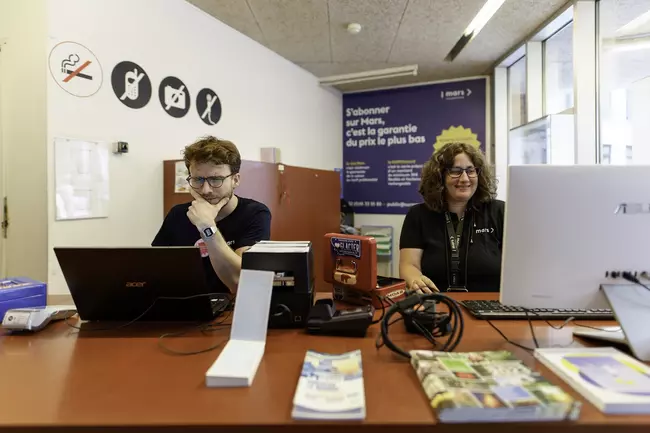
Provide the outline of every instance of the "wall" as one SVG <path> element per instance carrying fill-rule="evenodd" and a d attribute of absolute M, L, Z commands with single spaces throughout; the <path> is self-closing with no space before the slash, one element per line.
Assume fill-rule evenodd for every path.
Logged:
<path fill-rule="evenodd" d="M 315 77 L 250 39 L 181 0 L 93 0 L 48 0 L 48 27 L 50 47 L 62 40 L 78 41 L 92 50 L 102 64 L 104 84 L 98 93 L 88 98 L 78 98 L 68 94 L 52 81 L 48 80 L 49 190 L 54 191 L 52 140 L 58 136 L 130 142 L 129 154 L 110 157 L 110 207 L 108 219 L 55 221 L 53 192 L 49 198 L 50 247 L 91 245 L 124 246 L 149 245 L 163 219 L 163 160 L 179 158 L 181 149 L 198 136 L 209 133 L 232 140 L 237 144 L 244 159 L 260 160 L 260 147 L 276 146 L 281 148 L 282 159 L 286 164 L 315 168 L 332 169 L 341 165 L 341 97 L 338 92 L 320 88 Z M 169 74 L 183 79 L 192 94 L 192 104 L 199 89 L 208 86 L 216 91 L 223 105 L 223 116 L 217 126 L 207 126 L 199 118 L 193 106 L 185 117 L 178 119 L 166 114 L 158 100 L 158 83 Z M 128 109 L 118 99 L 111 88 L 110 77 L 113 66 L 124 60 L 133 61 L 144 68 L 151 79 L 153 94 L 148 105 L 138 110 Z M 52 291 L 64 293 L 67 289 L 54 255 L 50 250 L 50 286 Z"/>
<path fill-rule="evenodd" d="M 44 0 L 19 1 L 0 0 L 0 42 L 1 46 L 0 61 L 0 144 L 3 149 L 4 162 L 0 167 L 6 193 L 8 198 L 10 225 L 2 259 L 6 266 L 8 276 L 24 275 L 45 281 L 47 277 L 47 219 L 46 115 L 45 103 L 46 93 L 46 49 L 45 38 L 46 8 Z"/>

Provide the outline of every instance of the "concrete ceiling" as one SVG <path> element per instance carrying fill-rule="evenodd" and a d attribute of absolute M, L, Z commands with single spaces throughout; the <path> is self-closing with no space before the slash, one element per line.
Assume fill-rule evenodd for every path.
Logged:
<path fill-rule="evenodd" d="M 319 77 L 416 64 L 420 65 L 417 77 L 404 77 L 387 80 L 377 80 L 339 86 L 341 90 L 348 91 L 478 75 L 489 73 L 491 66 L 565 4 L 568 0 L 507 0 L 479 34 L 459 55 L 452 63 L 443 60 L 486 0 L 187 0 L 202 10 L 302 67 Z M 362 31 L 356 35 L 349 34 L 345 28 L 352 22 L 362 24 Z"/>

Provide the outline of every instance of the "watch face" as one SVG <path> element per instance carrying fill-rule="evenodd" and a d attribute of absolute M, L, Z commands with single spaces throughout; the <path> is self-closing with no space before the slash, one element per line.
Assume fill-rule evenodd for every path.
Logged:
<path fill-rule="evenodd" d="M 204 231 L 204 235 L 207 237 L 211 237 L 214 233 L 215 232 L 211 229 L 213 228 L 206 228 Z"/>

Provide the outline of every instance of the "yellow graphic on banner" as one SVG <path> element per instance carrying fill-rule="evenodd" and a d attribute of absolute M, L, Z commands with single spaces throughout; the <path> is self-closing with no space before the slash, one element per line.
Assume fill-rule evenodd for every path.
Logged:
<path fill-rule="evenodd" d="M 433 146 L 435 152 L 445 145 L 451 142 L 461 142 L 475 147 L 479 150 L 481 142 L 477 140 L 477 134 L 473 133 L 472 132 L 471 128 L 465 128 L 461 125 L 456 127 L 452 125 L 449 129 L 444 129 L 441 134 L 436 137 L 436 141 Z"/>

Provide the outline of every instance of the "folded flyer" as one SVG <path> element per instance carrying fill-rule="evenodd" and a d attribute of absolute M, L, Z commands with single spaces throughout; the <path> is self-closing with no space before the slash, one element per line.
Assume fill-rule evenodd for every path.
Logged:
<path fill-rule="evenodd" d="M 361 352 L 358 350 L 341 354 L 328 354 L 311 351 L 307 351 L 294 397 L 292 417 L 296 419 L 349 420 L 362 420 L 366 417 L 365 396 Z"/>

